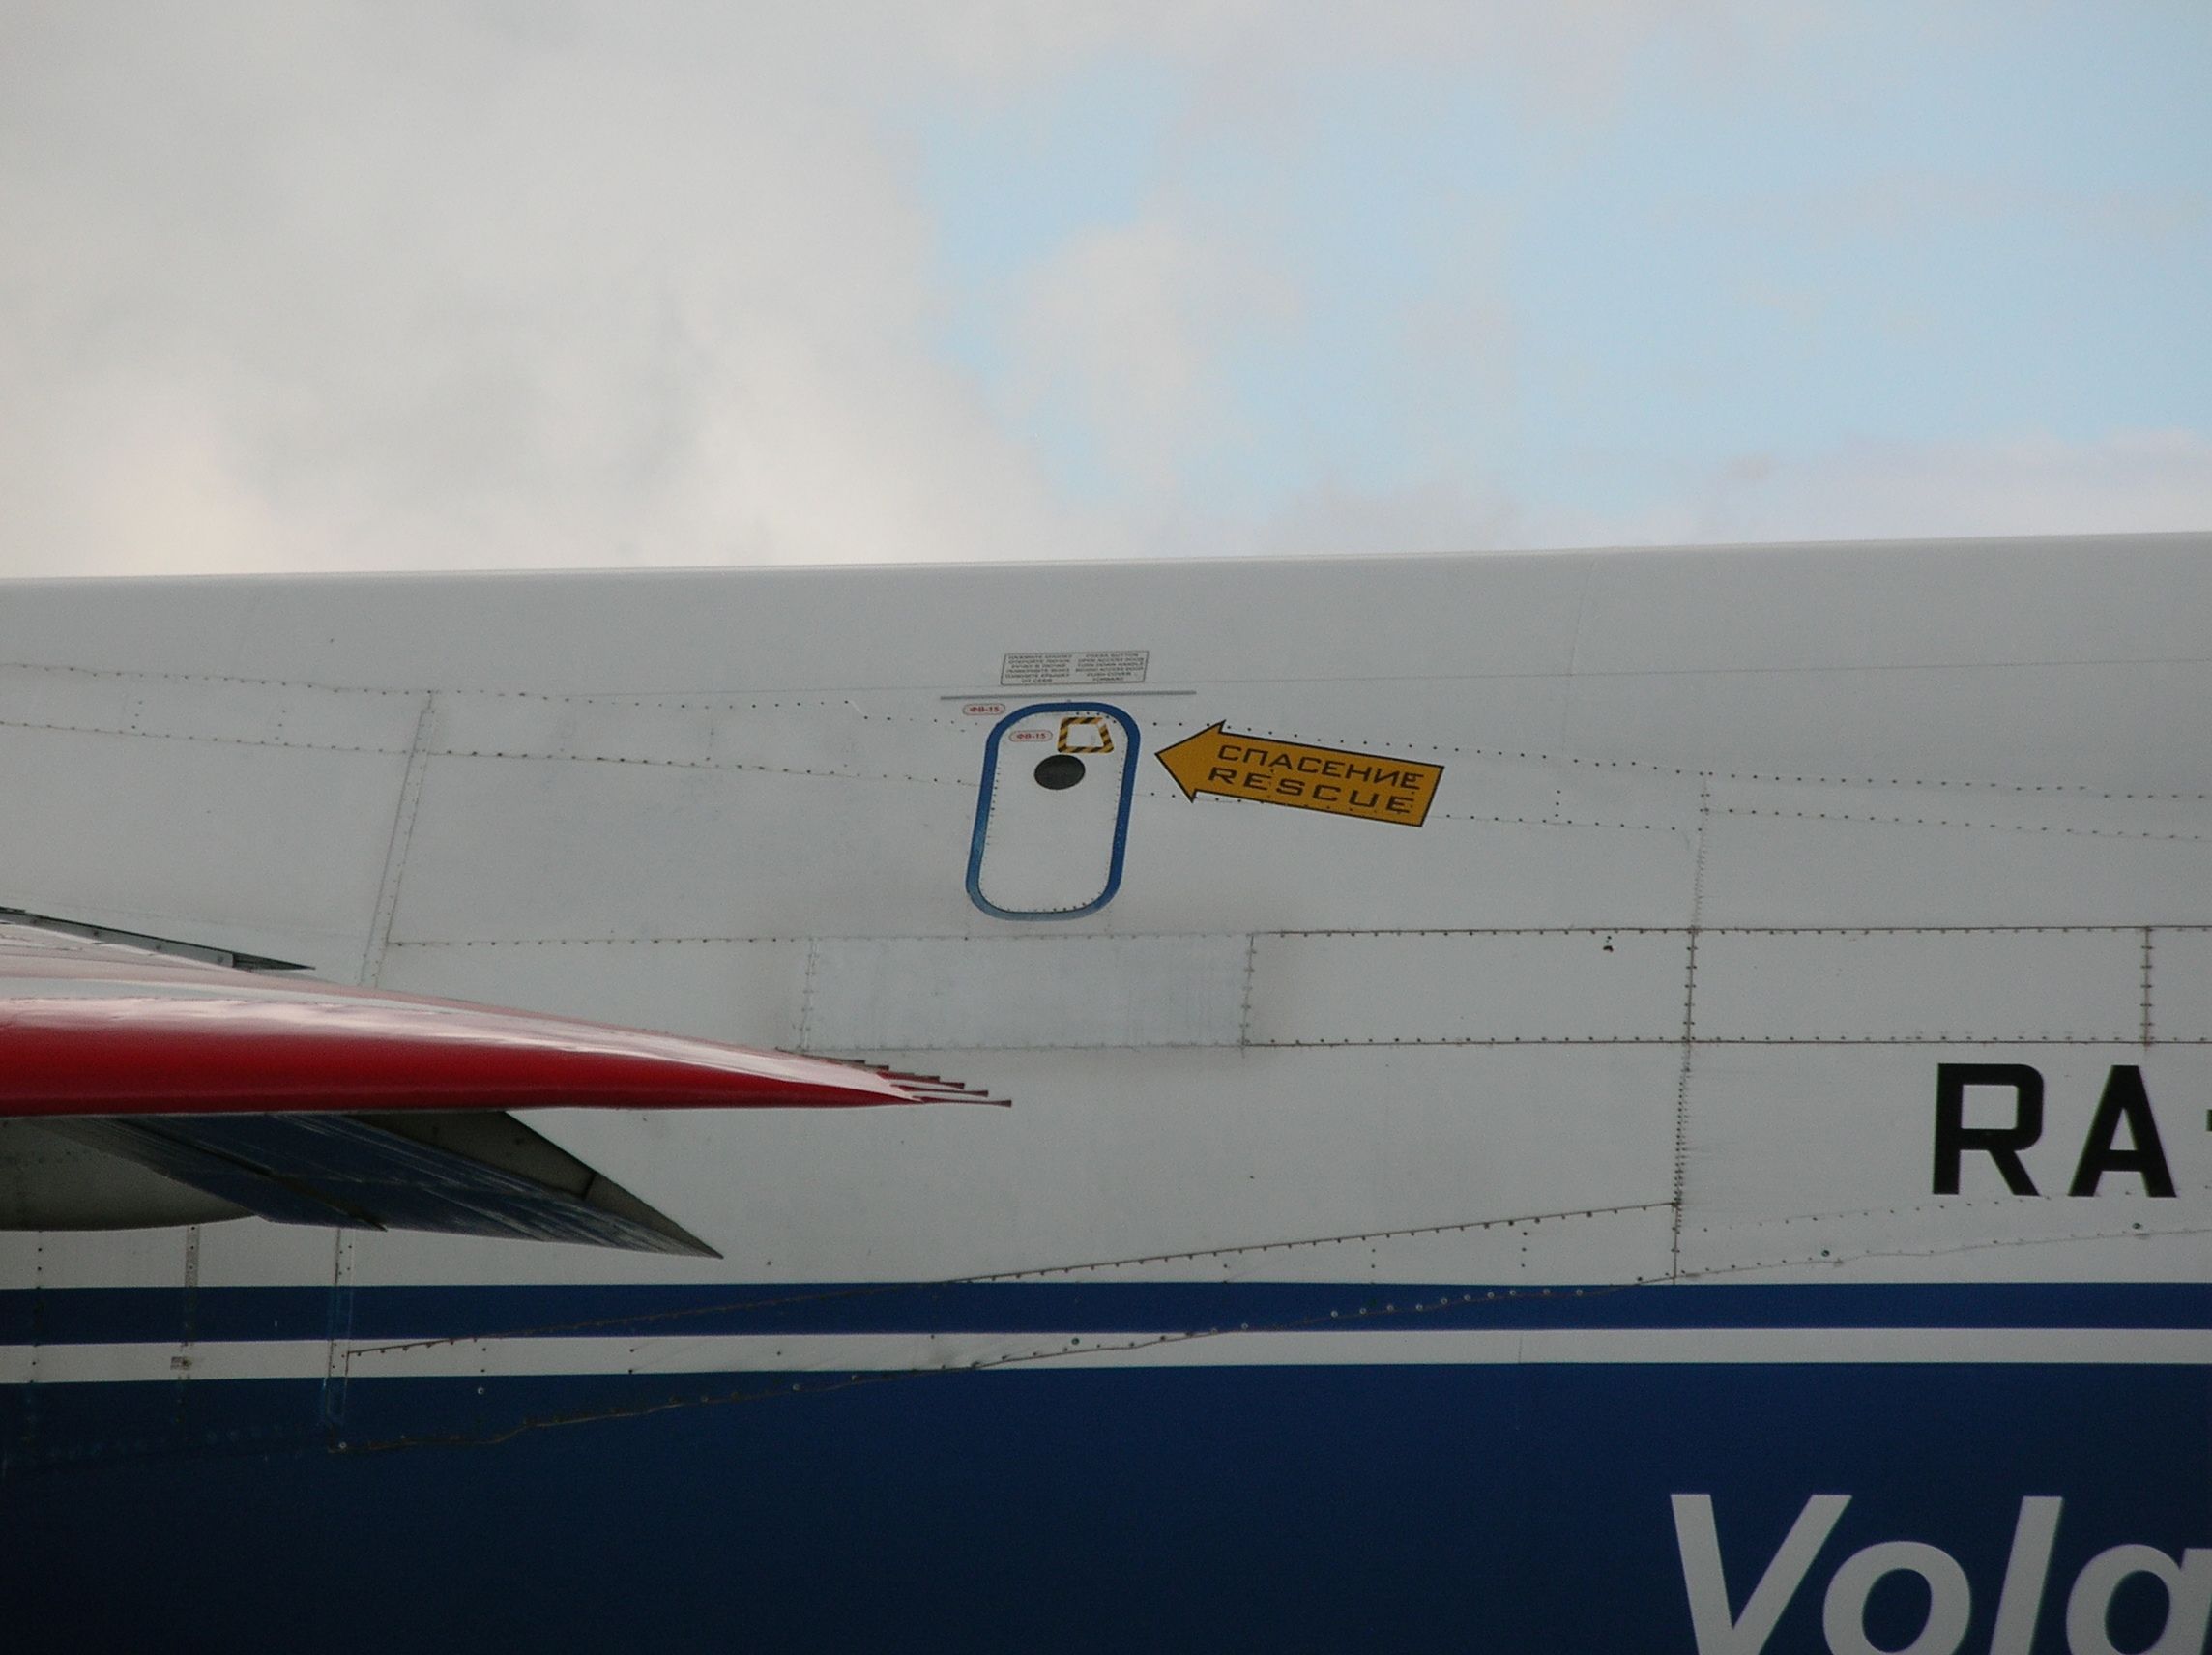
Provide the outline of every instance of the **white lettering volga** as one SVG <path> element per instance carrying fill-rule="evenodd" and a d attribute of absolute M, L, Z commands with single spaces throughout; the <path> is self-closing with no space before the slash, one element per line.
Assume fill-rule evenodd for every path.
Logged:
<path fill-rule="evenodd" d="M 1829 1580 L 1822 1605 L 1822 1630 L 1830 1655 L 1958 1655 L 1971 1615 L 1972 1588 L 1961 1563 L 1941 1548 L 1921 1541 L 1894 1540 L 1866 1547 L 1842 1562 Z M 1739 1615 L 1732 1613 L 1710 1495 L 1676 1493 L 1672 1498 L 1676 1537 L 1698 1655 L 1761 1655 L 1852 1496 L 1835 1494 L 1812 1495 L 1761 1575 Z M 2178 1559 L 2151 1546 L 2133 1544 L 2111 1547 L 2087 1560 L 2067 1596 L 2064 1624 L 2069 1655 L 2122 1655 L 2108 1635 L 2109 1609 L 2121 1583 L 2139 1573 L 2159 1581 L 2168 1599 L 2165 1626 L 2156 1641 L 2132 1655 L 2204 1655 L 2212 1620 L 2212 1549 L 2186 1549 Z M 1989 1655 L 2028 1655 L 2036 1636 L 2063 1501 L 2056 1496 L 2025 1496 L 2021 1502 L 1989 1646 Z M 1917 1574 L 1927 1588 L 1930 1607 L 1912 1642 L 1893 1651 L 1880 1648 L 1864 1632 L 1864 1611 L 1877 1582 L 1898 1571 Z"/>

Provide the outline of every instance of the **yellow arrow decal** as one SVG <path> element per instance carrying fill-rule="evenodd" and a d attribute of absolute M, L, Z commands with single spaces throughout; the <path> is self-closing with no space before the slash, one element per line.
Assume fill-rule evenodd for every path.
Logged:
<path fill-rule="evenodd" d="M 1155 753 L 1189 799 L 1206 793 L 1365 819 L 1418 827 L 1424 822 L 1442 772 L 1442 766 L 1227 732 L 1221 721 Z"/>

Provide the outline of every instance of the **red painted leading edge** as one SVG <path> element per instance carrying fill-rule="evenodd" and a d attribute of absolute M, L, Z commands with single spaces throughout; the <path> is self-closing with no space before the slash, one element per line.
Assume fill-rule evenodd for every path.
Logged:
<path fill-rule="evenodd" d="M 981 1097 L 950 1083 L 874 1071 L 834 1061 L 521 1012 L 292 980 L 96 944 L 26 945 L 25 933 L 12 927 L 0 953 L 0 1117 L 555 1108 L 844 1107 Z"/>

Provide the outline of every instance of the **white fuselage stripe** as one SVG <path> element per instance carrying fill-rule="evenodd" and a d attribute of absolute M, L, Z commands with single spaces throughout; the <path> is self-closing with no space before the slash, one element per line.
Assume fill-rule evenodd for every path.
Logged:
<path fill-rule="evenodd" d="M 1143 1334 L 843 1334 L 488 1338 L 337 1346 L 321 1341 L 0 1345 L 0 1384 L 211 1379 L 515 1378 L 634 1374 L 875 1373 L 974 1369 L 1021 1371 L 1043 1367 L 1354 1366 L 1558 1364 L 2039 1364 L 2212 1366 L 2212 1329 L 1855 1327 L 1482 1330 L 1264 1330 Z"/>

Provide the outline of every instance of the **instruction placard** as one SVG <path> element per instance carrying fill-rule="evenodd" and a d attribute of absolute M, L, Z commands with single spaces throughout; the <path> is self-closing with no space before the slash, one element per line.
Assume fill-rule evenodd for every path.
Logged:
<path fill-rule="evenodd" d="M 1140 683 L 1145 681 L 1149 665 L 1149 650 L 1108 650 L 1102 651 L 1034 652 L 1008 653 L 1003 656 L 1001 682 L 1004 686 L 1033 687 Z"/>

